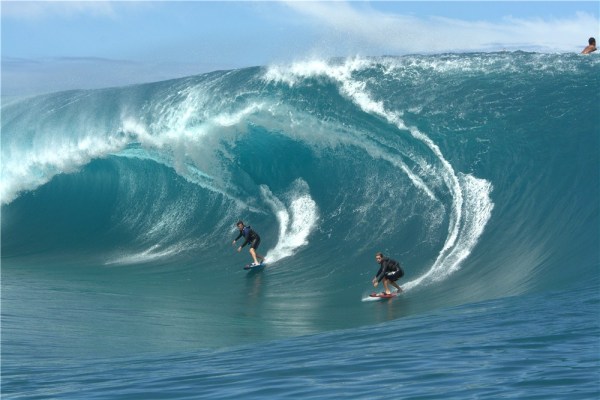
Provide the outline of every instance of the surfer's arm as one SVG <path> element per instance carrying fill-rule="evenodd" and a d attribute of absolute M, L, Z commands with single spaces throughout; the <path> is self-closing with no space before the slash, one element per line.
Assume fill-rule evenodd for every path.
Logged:
<path fill-rule="evenodd" d="M 242 232 L 240 231 L 239 235 L 233 240 L 233 243 L 236 243 L 238 239 L 239 240 L 242 236 Z"/>
<path fill-rule="evenodd" d="M 384 267 L 385 266 L 381 265 L 376 275 L 373 280 L 373 282 L 374 284 L 380 282 L 384 275 Z"/>
<path fill-rule="evenodd" d="M 249 235 L 243 235 L 242 231 L 239 236 L 238 236 L 234 242 L 238 240 L 241 236 L 244 236 L 245 241 L 244 242 L 240 247 L 239 245 L 238 251 L 242 249 L 244 247 L 250 242 L 249 237 Z"/>

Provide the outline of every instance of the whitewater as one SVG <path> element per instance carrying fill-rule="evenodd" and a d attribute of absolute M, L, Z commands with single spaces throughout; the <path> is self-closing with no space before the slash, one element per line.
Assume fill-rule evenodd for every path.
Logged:
<path fill-rule="evenodd" d="M 154 397 L 189 398 L 278 397 L 382 398 L 393 392 L 402 398 L 594 398 L 600 394 L 599 244 L 600 168 L 600 57 L 576 55 L 504 52 L 391 57 L 356 57 L 220 71 L 161 82 L 105 89 L 58 92 L 2 104 L 0 201 L 2 209 L 2 395 L 9 398 Z M 402 263 L 404 293 L 393 300 L 368 301 L 377 267 L 373 256 L 380 251 Z M 241 269 L 251 259 L 246 248 L 239 254 L 231 244 L 240 218 L 262 235 L 259 253 L 266 255 L 267 267 L 255 273 Z"/>

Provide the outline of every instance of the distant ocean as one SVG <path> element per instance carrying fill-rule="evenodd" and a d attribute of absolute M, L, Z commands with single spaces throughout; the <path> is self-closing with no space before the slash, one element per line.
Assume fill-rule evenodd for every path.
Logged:
<path fill-rule="evenodd" d="M 2 105 L 1 156 L 2 245 L 1 302 L 2 398 L 8 399 L 387 398 L 414 399 L 598 399 L 600 388 L 600 56 L 503 52 L 320 60 L 216 72 L 144 85 L 53 93 Z M 404 293 L 393 300 L 369 301 L 378 250 L 402 263 Z M 241 268 L 251 260 L 246 247 L 240 254 L 232 245 L 238 218 L 252 226 L 263 238 L 259 250 L 270 264 L 262 271 L 248 273 Z"/>

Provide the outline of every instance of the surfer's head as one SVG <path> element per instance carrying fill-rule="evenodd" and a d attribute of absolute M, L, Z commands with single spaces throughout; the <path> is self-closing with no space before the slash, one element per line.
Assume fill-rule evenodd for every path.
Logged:
<path fill-rule="evenodd" d="M 375 256 L 376 261 L 379 263 L 381 262 L 384 257 L 383 253 L 379 252 L 377 252 Z"/>
<path fill-rule="evenodd" d="M 244 228 L 244 224 L 242 220 L 239 220 L 236 224 L 236 225 L 240 230 Z"/>

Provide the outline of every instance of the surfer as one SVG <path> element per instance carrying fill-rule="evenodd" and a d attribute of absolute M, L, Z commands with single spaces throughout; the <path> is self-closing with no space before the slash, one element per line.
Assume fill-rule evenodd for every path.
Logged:
<path fill-rule="evenodd" d="M 388 284 L 390 284 L 396 288 L 400 293 L 402 290 L 396 281 L 404 275 L 404 273 L 400 265 L 400 263 L 392 259 L 386 257 L 379 251 L 375 256 L 375 260 L 381 266 L 372 281 L 374 287 L 378 286 L 379 282 L 383 280 L 384 289 L 386 294 L 391 294 Z"/>
<path fill-rule="evenodd" d="M 249 251 L 254 261 L 254 265 L 260 264 L 257 258 L 259 258 L 261 262 L 264 261 L 264 257 L 257 253 L 256 250 L 260 243 L 260 236 L 249 226 L 245 226 L 243 221 L 239 220 L 236 225 L 240 232 L 236 239 L 233 240 L 232 245 L 235 245 L 236 241 L 243 236 L 245 238 L 245 242 L 236 250 L 239 252 L 241 251 L 243 247 L 250 243 L 250 249 Z"/>
<path fill-rule="evenodd" d="M 593 52 L 597 50 L 596 45 L 596 41 L 594 37 L 590 37 L 588 41 L 589 45 L 585 47 L 581 53 L 582 54 L 588 54 Z"/>

